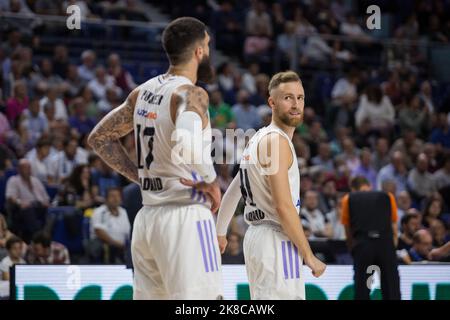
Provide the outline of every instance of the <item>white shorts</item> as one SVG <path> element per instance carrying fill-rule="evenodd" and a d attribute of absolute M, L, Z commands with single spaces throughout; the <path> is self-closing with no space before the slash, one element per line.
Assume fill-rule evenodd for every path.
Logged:
<path fill-rule="evenodd" d="M 302 271 L 303 260 L 297 249 L 292 243 L 286 235 L 275 227 L 267 225 L 249 226 L 244 238 L 244 251 L 245 261 L 250 290 L 251 299 L 258 300 L 291 300 L 298 299 L 305 300 L 305 285 Z"/>
<path fill-rule="evenodd" d="M 133 298 L 137 300 L 150 299 L 191 299 L 195 300 L 222 299 L 223 293 L 221 267 L 221 257 L 219 252 L 214 220 L 211 211 L 202 205 L 187 205 L 183 206 L 167 205 L 168 206 L 143 207 L 138 213 L 135 219 L 131 245 L 134 270 L 134 279 Z"/>

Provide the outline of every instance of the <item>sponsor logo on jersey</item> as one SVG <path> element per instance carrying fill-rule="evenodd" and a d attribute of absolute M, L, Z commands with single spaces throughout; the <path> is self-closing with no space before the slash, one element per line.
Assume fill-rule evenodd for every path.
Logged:
<path fill-rule="evenodd" d="M 150 112 L 144 109 L 138 109 L 137 111 L 137 115 L 143 117 L 154 120 L 157 118 L 157 113 L 153 112 Z"/>

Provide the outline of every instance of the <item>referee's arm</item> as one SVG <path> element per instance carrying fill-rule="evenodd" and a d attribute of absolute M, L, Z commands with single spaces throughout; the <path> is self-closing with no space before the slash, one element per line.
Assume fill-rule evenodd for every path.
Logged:
<path fill-rule="evenodd" d="M 349 220 L 350 222 L 349 211 L 349 194 L 346 194 L 342 199 L 342 205 L 341 203 L 342 209 L 341 218 L 341 222 L 344 226 L 345 230 L 346 239 L 348 250 L 351 251 L 352 245 L 352 234 L 350 229 L 350 225 Z"/>
<path fill-rule="evenodd" d="M 388 193 L 388 195 L 390 199 L 391 215 L 391 219 L 393 235 L 394 246 L 397 247 L 398 243 L 398 230 L 397 226 L 398 216 L 398 211 L 395 198 L 393 194 L 392 193 Z"/>

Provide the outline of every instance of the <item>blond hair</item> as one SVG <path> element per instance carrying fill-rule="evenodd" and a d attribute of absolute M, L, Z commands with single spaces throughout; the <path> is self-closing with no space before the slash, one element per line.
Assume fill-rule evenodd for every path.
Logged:
<path fill-rule="evenodd" d="M 268 87 L 269 93 L 274 89 L 278 87 L 279 85 L 283 83 L 294 82 L 298 82 L 302 83 L 300 78 L 296 72 L 289 70 L 288 71 L 280 72 L 274 75 L 271 79 Z"/>

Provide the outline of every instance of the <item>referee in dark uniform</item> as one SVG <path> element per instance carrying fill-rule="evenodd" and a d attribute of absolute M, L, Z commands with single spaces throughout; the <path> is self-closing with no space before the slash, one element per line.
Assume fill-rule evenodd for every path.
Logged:
<path fill-rule="evenodd" d="M 348 245 L 354 259 L 354 272 L 355 300 L 370 300 L 370 290 L 367 281 L 374 271 L 368 266 L 376 266 L 380 269 L 381 291 L 384 300 L 400 300 L 400 285 L 396 253 L 397 231 L 397 208 L 394 196 L 392 194 L 379 191 L 371 191 L 370 184 L 366 178 L 358 176 L 352 179 L 351 184 L 352 192 L 344 197 L 342 201 L 342 212 L 341 221 L 345 228 Z"/>

